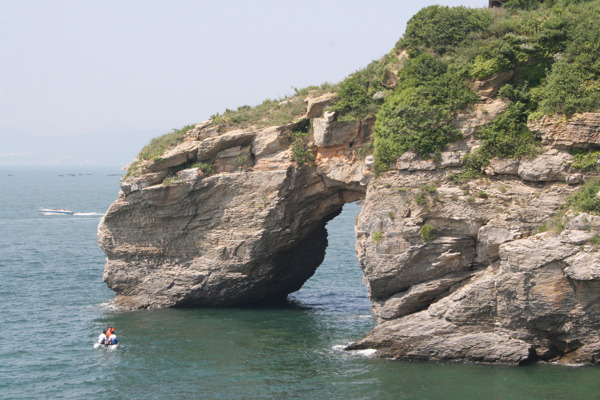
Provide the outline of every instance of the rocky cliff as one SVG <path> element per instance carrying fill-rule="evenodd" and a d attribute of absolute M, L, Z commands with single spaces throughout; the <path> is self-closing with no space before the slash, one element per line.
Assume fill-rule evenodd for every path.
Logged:
<path fill-rule="evenodd" d="M 291 141 L 294 132 L 306 129 L 311 114 L 321 115 L 331 96 L 311 100 L 307 113 L 288 125 L 246 130 L 220 132 L 208 122 L 199 124 L 187 133 L 183 142 L 157 159 L 144 163 L 137 174 L 123 179 L 119 197 L 105 215 L 99 227 L 99 243 L 109 257 L 103 278 L 117 294 L 116 303 L 135 308 L 178 306 L 227 305 L 279 300 L 300 288 L 322 262 L 327 244 L 325 224 L 340 211 L 344 204 L 364 197 L 368 175 L 355 150 L 362 146 L 372 130 L 372 121 L 337 122 L 329 118 L 314 118 L 314 137 L 306 151 L 317 159 L 302 165 L 293 160 Z"/>
<path fill-rule="evenodd" d="M 481 178 L 457 185 L 447 179 L 456 164 L 453 156 L 478 146 L 469 131 L 491 116 L 499 104 L 497 100 L 482 104 L 465 119 L 459 118 L 457 124 L 465 135 L 465 140 L 455 144 L 453 150 L 442 154 L 441 161 L 421 160 L 409 153 L 400 158 L 393 170 L 376 180 L 369 186 L 356 229 L 358 255 L 379 325 L 361 341 L 351 345 L 349 349 L 376 348 L 383 357 L 416 360 L 465 360 L 516 364 L 534 360 L 556 360 L 566 363 L 597 363 L 600 355 L 600 308 L 599 253 L 593 239 L 598 237 L 598 217 L 582 213 L 566 213 L 558 223 L 562 232 L 539 232 L 564 204 L 566 196 L 575 191 L 586 176 L 572 166 L 574 157 L 564 150 L 574 144 L 592 146 L 597 144 L 596 135 L 600 128 L 597 113 L 588 113 L 567 121 L 543 119 L 529 125 L 546 146 L 536 157 L 519 161 L 494 159 Z M 487 108 L 489 112 L 478 114 Z"/>
<path fill-rule="evenodd" d="M 482 100 L 454 118 L 453 123 L 463 136 L 434 158 L 425 159 L 406 151 L 387 171 L 376 178 L 372 169 L 373 157 L 368 155 L 375 120 L 338 121 L 336 114 L 326 111 L 336 94 L 308 98 L 305 114 L 282 126 L 221 131 L 208 120 L 187 132 L 184 141 L 155 159 L 141 162 L 135 173 L 122 179 L 120 195 L 100 222 L 98 240 L 108 258 L 103 278 L 116 294 L 115 303 L 132 308 L 249 304 L 262 301 L 276 301 L 299 289 L 321 263 L 327 245 L 326 222 L 335 216 L 345 203 L 363 199 L 363 206 L 356 225 L 356 250 L 379 326 L 349 349 L 375 348 L 382 357 L 416 360 L 467 360 L 516 364 L 539 359 L 575 363 L 598 363 L 600 352 L 600 260 L 596 244 L 600 217 L 581 213 L 565 213 L 558 222 L 560 230 L 540 232 L 565 204 L 565 199 L 596 174 L 575 169 L 568 148 L 599 148 L 600 113 L 583 113 L 570 119 L 544 118 L 528 124 L 541 143 L 538 155 L 520 159 L 493 159 L 479 177 L 458 183 L 454 178 L 463 166 L 464 156 L 482 145 L 476 133 L 506 109 L 506 100 L 493 97 L 506 77 L 494 78 L 475 86 Z M 298 131 L 307 135 L 302 158 L 295 154 L 293 139 Z"/>

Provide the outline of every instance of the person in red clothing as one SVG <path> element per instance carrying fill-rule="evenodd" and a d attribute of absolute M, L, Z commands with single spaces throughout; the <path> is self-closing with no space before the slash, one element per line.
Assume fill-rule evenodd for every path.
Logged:
<path fill-rule="evenodd" d="M 113 327 L 109 327 L 106 332 L 106 342 L 108 342 L 108 341 L 115 330 Z"/>

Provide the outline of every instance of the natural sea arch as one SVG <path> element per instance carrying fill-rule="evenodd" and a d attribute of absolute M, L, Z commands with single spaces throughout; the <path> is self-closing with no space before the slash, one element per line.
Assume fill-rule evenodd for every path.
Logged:
<path fill-rule="evenodd" d="M 100 245 L 108 256 L 103 279 L 116 294 L 115 304 L 130 308 L 237 306 L 285 300 L 290 293 L 297 292 L 323 262 L 328 242 L 326 224 L 340 213 L 344 205 L 365 198 L 366 185 L 358 180 L 350 182 L 336 180 L 309 167 L 280 170 L 261 170 L 221 174 L 179 185 L 158 185 L 139 190 L 124 183 L 119 197 L 108 210 L 99 226 L 98 236 Z M 354 237 L 354 226 L 346 228 Z"/>
<path fill-rule="evenodd" d="M 314 275 L 306 281 L 300 290 L 289 295 L 288 299 L 293 302 L 298 301 L 302 305 L 330 311 L 339 311 L 363 313 L 368 313 L 370 305 L 367 296 L 367 289 L 362 280 L 362 273 L 356 256 L 355 245 L 355 235 L 354 231 L 355 221 L 361 208 L 359 202 L 352 202 L 344 205 L 341 213 L 327 223 L 327 246 L 324 260 L 317 268 Z"/>

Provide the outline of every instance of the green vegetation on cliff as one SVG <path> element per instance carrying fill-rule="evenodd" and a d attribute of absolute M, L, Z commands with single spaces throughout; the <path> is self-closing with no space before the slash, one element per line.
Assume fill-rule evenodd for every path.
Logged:
<path fill-rule="evenodd" d="M 412 150 L 424 157 L 434 157 L 449 143 L 459 138 L 459 132 L 448 124 L 457 112 L 478 101 L 478 97 L 468 87 L 467 80 L 484 80 L 505 71 L 512 71 L 512 78 L 497 94 L 510 100 L 509 108 L 478 135 L 484 142 L 480 149 L 465 160 L 468 172 L 479 171 L 494 156 L 519 158 L 535 153 L 535 141 L 526 124 L 529 118 L 560 113 L 568 116 L 573 113 L 598 109 L 600 102 L 600 1 L 559 0 L 542 2 L 522 0 L 506 2 L 504 9 L 469 9 L 462 7 L 433 6 L 422 9 L 409 21 L 404 37 L 398 42 L 397 51 L 409 52 L 410 59 L 399 72 L 399 84 L 378 111 L 375 129 L 376 171 L 384 171 L 405 151 Z"/>
<path fill-rule="evenodd" d="M 187 125 L 179 129 L 174 129 L 170 132 L 162 136 L 152 139 L 151 142 L 142 149 L 138 157 L 141 160 L 150 160 L 159 158 L 164 152 L 182 142 L 186 132 L 194 127 L 193 123 L 192 125 Z"/>
<path fill-rule="evenodd" d="M 567 207 L 575 211 L 589 212 L 595 214 L 600 214 L 600 199 L 596 196 L 600 190 L 600 178 L 586 182 L 579 191 L 571 195 L 567 200 Z"/>
<path fill-rule="evenodd" d="M 238 107 L 237 110 L 226 109 L 222 114 L 218 113 L 211 116 L 212 121 L 211 125 L 218 127 L 220 131 L 225 131 L 233 129 L 242 129 L 251 127 L 260 128 L 271 126 L 288 124 L 301 117 L 306 113 L 306 109 L 305 98 L 309 96 L 316 97 L 330 91 L 337 91 L 338 87 L 329 83 L 325 83 L 319 86 L 312 86 L 301 89 L 293 88 L 295 93 L 282 99 L 267 99 L 260 104 L 254 107 L 246 105 Z"/>
<path fill-rule="evenodd" d="M 353 74 L 337 85 L 324 85 L 295 90 L 295 94 L 279 100 L 267 100 L 255 107 L 243 106 L 212 116 L 212 124 L 221 131 L 288 124 L 301 118 L 306 112 L 305 97 L 315 97 L 326 92 L 338 92 L 339 100 L 330 107 L 339 121 L 376 117 L 374 145 L 376 171 L 383 172 L 406 151 L 414 151 L 424 158 L 435 157 L 450 143 L 461 138 L 460 132 L 450 124 L 456 114 L 478 102 L 480 98 L 471 88 L 470 81 L 489 79 L 509 70 L 508 81 L 495 95 L 509 100 L 508 109 L 478 134 L 483 143 L 481 147 L 465 159 L 465 177 L 478 173 L 494 156 L 519 158 L 535 154 L 537 144 L 527 126 L 527 120 L 545 115 L 564 114 L 568 119 L 573 113 L 596 110 L 600 105 L 600 0 L 510 0 L 500 9 L 470 9 L 463 7 L 430 6 L 423 9 L 409 20 L 405 34 L 390 53 Z M 165 149 L 181 140 L 185 127 L 155 140 L 140 153 L 139 159 L 157 158 Z M 296 139 L 296 154 L 306 151 L 308 137 Z"/>
<path fill-rule="evenodd" d="M 378 112 L 375 127 L 375 144 L 376 168 L 380 171 L 387 169 L 389 163 L 395 161 L 404 151 L 413 150 L 423 157 L 440 152 L 446 144 L 460 138 L 460 131 L 448 124 L 454 111 L 478 100 L 477 96 L 468 86 L 460 71 L 452 68 L 442 59 L 426 53 L 422 53 L 408 61 L 399 72 L 399 82 L 394 94 L 389 97 Z"/>
<path fill-rule="evenodd" d="M 365 69 L 356 72 L 348 77 L 338 85 L 338 93 L 340 98 L 338 102 L 329 109 L 332 111 L 336 111 L 338 115 L 337 119 L 341 121 L 354 120 L 374 116 L 382 105 L 390 87 L 393 71 L 400 68 L 400 63 L 394 50 L 380 60 L 371 62 Z"/>
<path fill-rule="evenodd" d="M 491 124 L 483 128 L 479 135 L 482 140 L 482 145 L 474 152 L 466 155 L 464 159 L 465 170 L 456 177 L 459 180 L 467 179 L 479 174 L 482 169 L 488 165 L 490 160 L 495 157 L 516 158 L 521 158 L 536 153 L 535 141 L 533 135 L 527 126 L 527 117 L 526 106 L 522 103 L 518 101 L 509 105 L 506 111 L 498 116 Z"/>

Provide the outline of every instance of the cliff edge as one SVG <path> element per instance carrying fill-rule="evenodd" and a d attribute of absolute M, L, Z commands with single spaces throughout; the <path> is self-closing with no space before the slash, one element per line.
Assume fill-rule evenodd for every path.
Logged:
<path fill-rule="evenodd" d="M 513 9 L 496 11 L 430 6 L 411 19 L 404 37 L 392 52 L 335 86 L 311 87 L 283 100 L 269 100 L 254 108 L 243 106 L 168 135 L 142 151 L 121 182 L 121 192 L 100 223 L 97 237 L 108 258 L 103 278 L 116 294 L 115 303 L 130 308 L 239 305 L 279 301 L 300 288 L 322 262 L 327 244 L 325 225 L 346 203 L 362 199 L 362 209 L 356 221 L 356 250 L 378 326 L 347 349 L 375 348 L 381 357 L 409 360 L 458 360 L 516 364 L 539 360 L 576 364 L 597 364 L 600 359 L 600 180 L 598 176 L 600 153 L 600 68 L 585 49 L 600 44 L 600 34 L 587 23 L 600 17 L 597 0 L 568 7 L 541 3 L 527 11 Z"/>
<path fill-rule="evenodd" d="M 120 194 L 101 221 L 98 232 L 99 242 L 108 257 L 104 279 L 117 294 L 116 303 L 135 308 L 174 306 L 235 305 L 284 299 L 288 294 L 299 289 L 322 262 L 327 244 L 325 223 L 340 212 L 343 204 L 363 198 L 369 177 L 364 162 L 358 159 L 357 152 L 371 132 L 372 121 L 341 123 L 315 117 L 315 134 L 302 147 L 308 158 L 299 162 L 293 155 L 294 135 L 306 137 L 309 120 L 303 115 L 290 124 L 259 129 L 220 132 L 208 123 L 202 123 L 187 132 L 182 143 L 167 151 L 160 157 L 139 166 L 136 175 L 123 178 Z M 309 114 L 330 101 L 326 98 L 312 102 Z"/>

